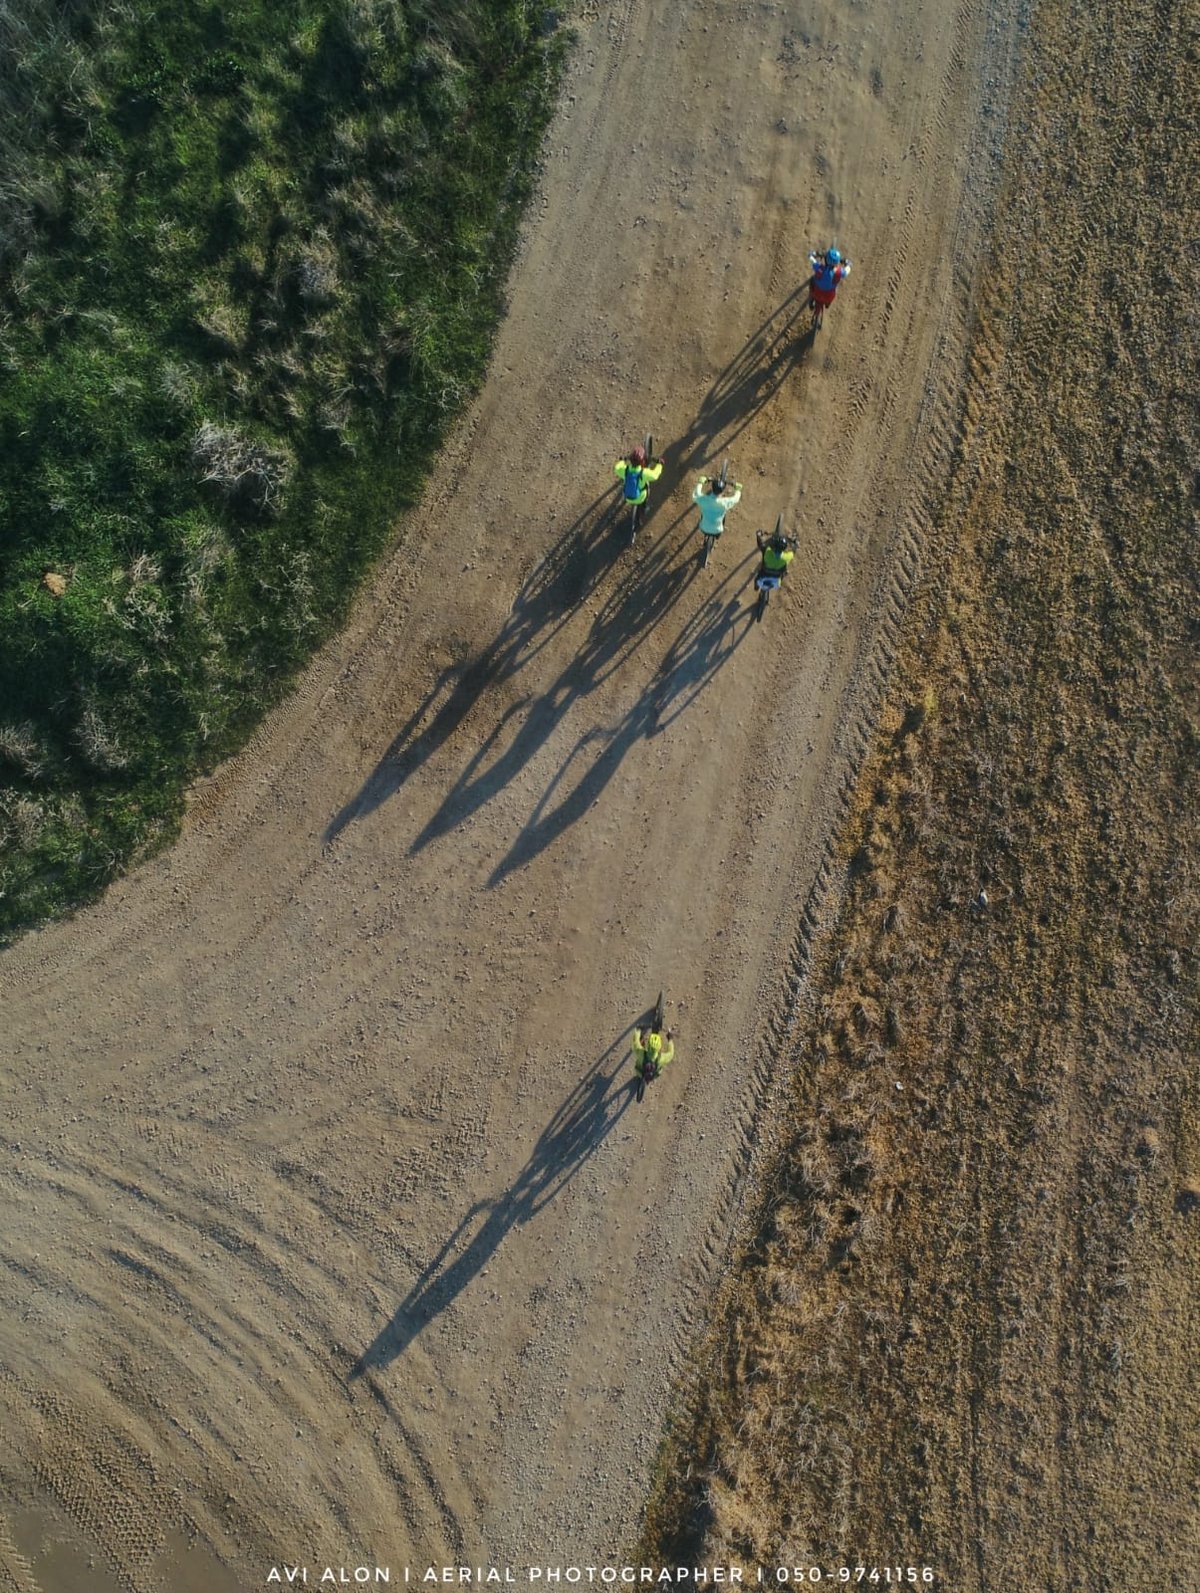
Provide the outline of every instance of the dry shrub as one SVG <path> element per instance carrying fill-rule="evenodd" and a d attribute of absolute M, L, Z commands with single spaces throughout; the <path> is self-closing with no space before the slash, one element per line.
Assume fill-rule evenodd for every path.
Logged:
<path fill-rule="evenodd" d="M 249 321 L 247 313 L 227 300 L 222 299 L 206 307 L 195 319 L 196 326 L 208 336 L 218 351 L 228 355 L 239 355 L 247 342 Z"/>
<path fill-rule="evenodd" d="M 298 256 L 294 267 L 295 281 L 300 297 L 308 305 L 321 308 L 330 304 L 338 297 L 339 285 L 337 255 L 325 228 L 318 228 Z"/>
<path fill-rule="evenodd" d="M 17 847 L 28 848 L 37 843 L 45 824 L 46 814 L 43 803 L 36 799 L 10 792 L 0 793 L 0 841 L 12 841 Z"/>
<path fill-rule="evenodd" d="M 127 572 L 127 577 L 132 588 L 146 583 L 158 583 L 161 578 L 161 565 L 159 560 L 150 554 L 142 553 L 135 557 Z"/>
<path fill-rule="evenodd" d="M 181 410 L 189 409 L 198 390 L 198 378 L 194 368 L 184 363 L 169 360 L 164 364 L 160 379 L 160 389 L 164 397 L 174 407 Z"/>
<path fill-rule="evenodd" d="M 86 705 L 75 733 L 75 740 L 85 760 L 95 769 L 104 773 L 120 770 L 128 766 L 129 758 L 115 735 L 104 722 L 94 706 Z"/>
<path fill-rule="evenodd" d="M 1161 1151 L 1161 1142 L 1157 1131 L 1151 1126 L 1145 1126 L 1139 1136 L 1136 1148 L 1138 1156 L 1152 1164 L 1158 1161 Z"/>
<path fill-rule="evenodd" d="M 348 402 L 328 402 L 320 406 L 317 420 L 322 430 L 332 433 L 337 439 L 340 445 L 352 454 L 356 453 L 356 447 L 350 431 L 352 412 Z"/>
<path fill-rule="evenodd" d="M 800 1192 L 802 1196 L 811 1194 L 819 1196 L 829 1194 L 835 1185 L 836 1174 L 825 1144 L 819 1143 L 804 1147 L 798 1159 L 797 1169 L 801 1186 Z"/>
<path fill-rule="evenodd" d="M 293 461 L 288 451 L 261 443 L 235 428 L 205 421 L 197 430 L 192 445 L 193 462 L 201 469 L 203 481 L 215 486 L 226 500 L 245 502 L 264 512 L 278 513 L 293 470 Z"/>
<path fill-rule="evenodd" d="M 17 769 L 28 778 L 35 779 L 42 773 L 45 763 L 44 749 L 32 724 L 25 722 L 19 724 L 0 724 L 0 759 Z"/>

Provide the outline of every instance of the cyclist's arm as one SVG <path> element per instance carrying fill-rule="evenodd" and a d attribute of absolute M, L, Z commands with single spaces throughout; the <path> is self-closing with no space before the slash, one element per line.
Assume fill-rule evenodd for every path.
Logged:
<path fill-rule="evenodd" d="M 662 474 L 663 466 L 663 462 L 660 458 L 653 466 L 648 465 L 644 468 L 643 473 L 644 479 L 648 482 L 656 482 Z"/>
<path fill-rule="evenodd" d="M 724 508 L 727 510 L 735 506 L 740 500 L 742 492 L 741 483 L 735 485 L 735 489 L 732 494 L 722 497 L 720 501 Z"/>
<path fill-rule="evenodd" d="M 692 501 L 697 504 L 701 503 L 705 495 L 704 490 L 706 478 L 702 475 L 698 480 L 692 495 Z"/>
<path fill-rule="evenodd" d="M 627 459 L 619 459 L 614 466 L 614 474 L 620 477 L 624 476 L 628 467 Z"/>
<path fill-rule="evenodd" d="M 665 1041 L 664 1045 L 659 1054 L 658 1063 L 660 1069 L 664 1068 L 673 1059 L 674 1053 L 674 1045 L 672 1041 Z"/>

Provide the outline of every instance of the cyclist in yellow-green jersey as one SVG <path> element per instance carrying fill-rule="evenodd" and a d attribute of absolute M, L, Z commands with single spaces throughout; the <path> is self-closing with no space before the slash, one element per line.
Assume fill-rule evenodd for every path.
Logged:
<path fill-rule="evenodd" d="M 762 560 L 760 575 L 774 576 L 782 580 L 795 555 L 791 540 L 777 533 L 769 537 L 760 530 L 756 535 L 756 541 Z"/>
<path fill-rule="evenodd" d="M 614 473 L 622 480 L 625 503 L 633 506 L 637 524 L 642 519 L 650 485 L 658 480 L 662 473 L 664 462 L 660 459 L 648 460 L 644 446 L 638 445 L 631 450 L 628 456 L 615 462 Z"/>
<path fill-rule="evenodd" d="M 647 1060 L 651 1065 L 651 1076 L 657 1076 L 674 1057 L 673 1030 L 667 1029 L 664 1034 L 650 1030 L 635 1029 L 632 1043 L 633 1061 L 635 1074 L 642 1075 Z"/>

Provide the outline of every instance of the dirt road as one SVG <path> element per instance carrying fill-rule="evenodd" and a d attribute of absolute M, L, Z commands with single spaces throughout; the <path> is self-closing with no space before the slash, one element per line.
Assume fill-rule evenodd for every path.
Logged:
<path fill-rule="evenodd" d="M 1015 7 L 919 0 L 900 7 L 619 0 L 587 7 L 489 381 L 353 620 L 243 756 L 201 791 L 182 841 L 72 923 L 33 937 L 3 957 L 0 1473 L 12 1506 L 11 1585 L 52 1575 L 32 1555 L 32 1506 L 67 1524 L 123 1587 L 185 1586 L 188 1533 L 253 1586 L 273 1564 L 562 1563 L 615 1554 L 633 1536 L 672 1371 L 724 1251 L 797 968 L 805 907 L 833 884 L 823 863 L 923 552 L 927 511 L 954 443 L 976 268 L 997 178 L 1016 43 Z M 666 471 L 638 547 L 624 548 L 610 464 L 647 429 L 665 446 Z M 628 1035 L 662 985 L 680 1031 L 677 1062 L 639 1108 L 628 1099 Z M 727 453 L 746 493 L 706 571 L 699 571 L 689 496 L 696 474 Z M 781 511 L 800 543 L 790 587 L 757 628 L 749 617 L 752 535 Z M 856 269 L 814 343 L 802 313 L 807 248 L 836 235 Z"/>

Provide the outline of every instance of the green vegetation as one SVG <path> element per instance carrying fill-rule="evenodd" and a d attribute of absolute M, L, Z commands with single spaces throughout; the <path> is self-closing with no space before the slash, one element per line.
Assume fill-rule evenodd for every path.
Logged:
<path fill-rule="evenodd" d="M 231 748 L 335 623 L 401 507 L 414 501 L 428 453 L 482 373 L 519 215 L 553 99 L 557 50 L 547 10 L 524 0 L 242 0 L 126 6 L 95 0 L 14 0 L 0 18 L 0 366 L 0 935 L 93 894 L 130 858 L 173 831 L 187 778 Z"/>

